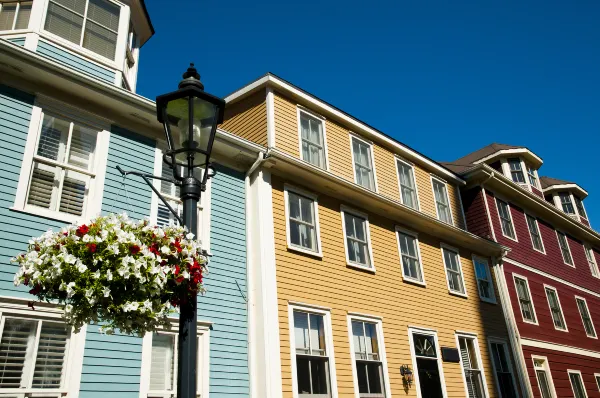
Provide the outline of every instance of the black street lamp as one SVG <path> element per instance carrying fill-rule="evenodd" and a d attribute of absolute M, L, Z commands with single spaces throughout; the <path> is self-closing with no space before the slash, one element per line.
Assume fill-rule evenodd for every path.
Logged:
<path fill-rule="evenodd" d="M 194 64 L 190 64 L 177 91 L 158 96 L 156 100 L 158 121 L 162 123 L 164 127 L 168 148 L 163 157 L 164 161 L 173 169 L 173 177 L 181 184 L 180 197 L 183 203 L 183 223 L 193 234 L 197 233 L 197 206 L 209 176 L 210 158 L 218 124 L 222 123 L 225 105 L 224 100 L 204 92 L 204 88 Z M 177 392 L 178 398 L 196 398 L 197 381 L 197 298 L 195 293 L 187 303 L 181 303 L 179 320 Z M 201 179 L 195 178 L 194 168 L 203 168 Z"/>

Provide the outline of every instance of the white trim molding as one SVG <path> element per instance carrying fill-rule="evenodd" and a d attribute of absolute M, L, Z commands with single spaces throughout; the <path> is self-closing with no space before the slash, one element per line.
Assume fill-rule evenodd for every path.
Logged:
<path fill-rule="evenodd" d="M 573 383 L 571 379 L 571 374 L 575 374 L 578 375 L 579 379 L 581 382 L 582 390 L 584 394 L 585 398 L 587 398 L 588 397 L 587 390 L 585 386 L 585 383 L 583 379 L 581 371 L 577 370 L 569 369 L 567 369 L 568 376 L 571 387 L 574 394 L 575 396 L 575 389 L 573 385 Z"/>
<path fill-rule="evenodd" d="M 266 102 L 267 124 L 267 143 L 268 147 L 276 147 L 276 137 L 275 120 L 274 113 L 275 115 L 274 97 L 274 93 L 272 87 L 266 87 Z"/>
<path fill-rule="evenodd" d="M 537 371 L 541 366 L 536 366 L 536 361 L 543 361 L 543 364 L 540 369 L 546 373 L 547 382 L 550 384 L 548 386 L 550 390 L 551 398 L 557 398 L 555 386 L 554 384 L 549 362 L 547 357 L 538 355 L 532 355 L 531 357 L 533 365 L 533 368 L 538 385 L 538 389 L 540 390 L 540 396 L 543 396 L 542 393 Z"/>
<path fill-rule="evenodd" d="M 521 338 L 521 345 L 549 350 L 556 351 L 564 353 L 588 357 L 598 359 L 600 359 L 600 352 L 588 350 L 586 349 L 553 343 L 527 338 Z"/>
<path fill-rule="evenodd" d="M 564 332 L 568 332 L 568 328 L 560 300 L 559 296 L 558 291 L 555 287 L 545 284 L 543 284 L 544 290 L 547 300 L 550 312 L 551 319 L 555 329 L 556 330 Z M 552 314 L 552 308 L 550 305 L 550 298 L 548 295 L 548 289 L 554 292 L 558 304 L 558 308 L 560 312 L 560 315 L 562 319 L 562 323 L 564 324 L 564 328 L 558 328 L 554 322 L 554 317 Z"/>

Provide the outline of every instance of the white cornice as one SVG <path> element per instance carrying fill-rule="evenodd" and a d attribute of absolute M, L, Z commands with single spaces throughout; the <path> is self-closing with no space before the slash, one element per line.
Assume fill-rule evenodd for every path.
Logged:
<path fill-rule="evenodd" d="M 580 348 L 542 341 L 534 339 L 522 338 L 520 339 L 521 345 L 528 346 L 567 353 L 600 359 L 600 352 L 598 352 Z"/>
<path fill-rule="evenodd" d="M 568 183 L 570 184 L 559 184 L 551 185 L 544 189 L 543 190 L 544 193 L 549 192 L 557 191 L 558 190 L 572 190 L 577 191 L 580 197 L 580 199 L 583 199 L 588 196 L 588 192 L 583 189 L 583 188 L 576 184 Z"/>
<path fill-rule="evenodd" d="M 530 162 L 533 161 L 535 167 L 539 168 L 543 164 L 543 160 L 528 149 L 526 148 L 515 148 L 511 149 L 505 149 L 497 151 L 472 163 L 476 164 L 480 164 L 499 157 L 504 157 L 514 155 L 526 155 L 529 159 Z"/>

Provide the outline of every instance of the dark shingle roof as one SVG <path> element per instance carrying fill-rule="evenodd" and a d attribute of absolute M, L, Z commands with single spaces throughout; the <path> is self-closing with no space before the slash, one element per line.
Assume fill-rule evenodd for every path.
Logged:
<path fill-rule="evenodd" d="M 459 163 L 457 161 L 453 162 L 438 162 L 441 164 L 445 167 L 454 172 L 454 173 L 461 174 L 465 172 L 469 169 L 473 167 L 474 167 L 474 165 L 469 163 Z"/>
<path fill-rule="evenodd" d="M 463 157 L 451 162 L 452 164 L 465 165 L 472 164 L 478 160 L 488 156 L 501 150 L 522 148 L 524 147 L 515 146 L 504 144 L 497 143 L 493 143 L 486 146 Z"/>
<path fill-rule="evenodd" d="M 551 186 L 556 185 L 561 185 L 570 184 L 577 185 L 576 183 L 558 179 L 545 176 L 541 176 L 543 177 L 540 177 L 540 182 L 543 189 L 545 189 Z"/>

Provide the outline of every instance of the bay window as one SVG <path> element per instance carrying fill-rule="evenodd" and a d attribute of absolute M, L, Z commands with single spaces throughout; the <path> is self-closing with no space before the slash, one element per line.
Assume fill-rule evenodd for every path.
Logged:
<path fill-rule="evenodd" d="M 587 215 L 582 201 L 579 197 L 575 196 L 574 195 L 574 199 L 576 207 L 580 217 L 587 219 Z"/>
<path fill-rule="evenodd" d="M 560 191 L 559 196 L 563 211 L 566 213 L 570 215 L 575 215 L 575 209 L 572 202 L 571 198 L 571 194 L 568 192 L 561 192 Z"/>
<path fill-rule="evenodd" d="M 537 188 L 538 186 L 538 181 L 537 177 L 536 170 L 531 167 L 532 166 L 527 166 L 527 172 L 530 185 Z"/>
<path fill-rule="evenodd" d="M 13 30 L 18 30 L 27 29 L 28 27 L 33 1 L 16 1 L 14 2 L 0 2 L 0 31 Z"/>

